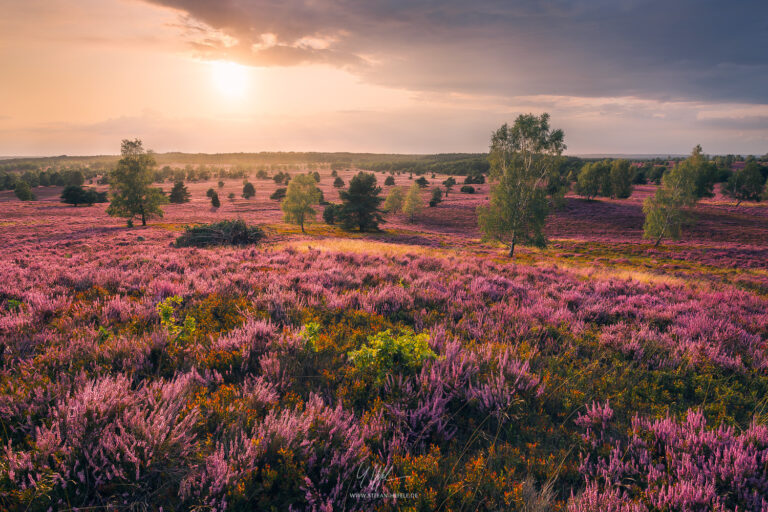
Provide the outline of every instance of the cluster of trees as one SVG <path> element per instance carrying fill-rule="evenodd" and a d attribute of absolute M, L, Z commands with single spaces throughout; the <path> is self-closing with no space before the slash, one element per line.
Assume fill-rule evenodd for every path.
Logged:
<path fill-rule="evenodd" d="M 383 161 L 373 162 L 362 166 L 376 172 L 409 173 L 420 175 L 430 173 L 437 173 L 455 175 L 481 175 L 488 172 L 489 164 L 484 155 L 448 154 L 424 156 L 421 160 Z"/>
<path fill-rule="evenodd" d="M 272 178 L 277 185 L 281 184 L 288 185 L 291 179 L 291 175 L 289 173 L 280 171 L 272 177 Z"/>
<path fill-rule="evenodd" d="M 575 189 L 576 193 L 589 199 L 599 196 L 614 198 L 627 198 L 631 195 L 633 188 L 634 171 L 627 160 L 602 160 L 604 161 L 586 163 L 581 169 L 577 177 Z"/>
<path fill-rule="evenodd" d="M 570 181 L 565 177 L 572 162 L 565 163 L 561 153 L 566 148 L 563 131 L 549 128 L 549 114 L 518 116 L 513 126 L 505 124 L 492 134 L 489 161 L 491 187 L 489 204 L 478 207 L 478 223 L 485 239 L 492 239 L 506 243 L 512 257 L 517 244 L 546 245 L 543 227 L 547 216 Z M 286 221 L 299 225 L 304 233 L 306 221 L 317 216 L 316 206 L 324 204 L 323 219 L 330 224 L 340 223 L 344 229 L 377 230 L 384 213 L 404 213 L 412 222 L 423 209 L 422 190 L 430 184 L 424 176 L 415 179 L 407 192 L 396 186 L 391 174 L 384 183 L 392 187 L 385 201 L 374 173 L 360 172 L 350 180 L 348 188 L 340 191 L 341 204 L 325 204 L 322 192 L 317 186 L 321 176 L 316 171 L 292 176 L 281 171 L 274 176 L 275 182 L 288 185 L 277 189 L 270 197 L 279 201 Z M 719 180 L 718 166 L 704 154 L 698 145 L 689 157 L 663 174 L 660 187 L 642 206 L 645 214 L 644 237 L 655 239 L 657 246 L 664 237 L 679 237 L 686 209 L 704 197 L 712 197 L 715 183 Z M 122 140 L 121 157 L 110 179 L 112 199 L 107 211 L 111 215 L 127 218 L 130 227 L 137 216 L 145 226 L 148 219 L 163 216 L 161 205 L 167 202 L 180 203 L 189 201 L 190 195 L 182 180 L 176 181 L 168 199 L 158 187 L 153 187 L 155 159 L 153 153 L 145 150 L 140 140 Z M 635 173 L 626 160 L 588 162 L 582 166 L 576 178 L 576 192 L 590 199 L 596 196 L 624 198 L 631 194 Z M 738 201 L 758 201 L 768 196 L 768 170 L 751 160 L 744 169 L 733 173 L 722 190 Z M 62 201 L 76 205 L 103 202 L 107 196 L 80 184 L 69 184 L 62 194 Z M 429 206 L 437 206 L 456 184 L 455 177 L 449 177 L 431 191 Z M 28 181 L 20 180 L 13 189 L 21 200 L 35 199 Z M 484 175 L 469 175 L 464 181 L 462 193 L 475 193 L 470 183 L 485 182 Z M 255 187 L 246 178 L 243 183 L 243 197 L 247 199 L 255 195 Z M 220 207 L 218 193 L 212 188 L 206 193 L 214 207 Z M 334 185 L 342 189 L 344 182 L 337 176 Z"/>
<path fill-rule="evenodd" d="M 408 218 L 410 222 L 414 222 L 415 218 L 423 209 L 423 201 L 421 195 L 422 187 L 418 183 L 413 183 L 409 189 L 406 195 L 401 187 L 395 187 L 391 189 L 384 203 L 383 210 L 389 214 L 401 213 L 405 214 Z"/>
<path fill-rule="evenodd" d="M 153 181 L 159 183 L 170 181 L 176 182 L 181 181 L 193 182 L 206 181 L 216 178 L 221 179 L 247 179 L 250 175 L 252 169 L 239 166 L 233 167 L 229 169 L 223 168 L 210 167 L 203 165 L 195 167 L 189 164 L 182 168 L 171 168 L 168 164 L 157 170 L 153 169 Z"/>
<path fill-rule="evenodd" d="M 349 187 L 345 190 L 340 191 L 341 204 L 328 204 L 323 211 L 323 219 L 330 224 L 340 223 L 344 229 L 358 229 L 362 231 L 368 231 L 377 230 L 379 225 L 383 220 L 381 204 L 385 199 L 380 196 L 381 188 L 377 186 L 376 176 L 372 173 L 360 172 L 350 180 Z M 317 212 L 314 206 L 324 203 L 322 193 L 317 187 L 317 181 L 314 174 L 300 174 L 290 180 L 282 198 L 281 207 L 284 214 L 284 221 L 300 225 L 302 232 L 306 232 L 304 226 L 307 220 L 315 218 Z"/>
<path fill-rule="evenodd" d="M 730 177 L 722 190 L 725 195 L 731 197 L 737 201 L 737 206 L 743 201 L 754 201 L 758 202 L 764 199 L 768 199 L 768 167 L 759 165 L 755 159 L 747 162 L 743 169 L 735 171 Z"/>
<path fill-rule="evenodd" d="M 87 179 L 91 179 L 93 176 L 86 177 L 86 172 L 79 169 L 69 169 L 60 171 L 50 170 L 27 170 L 22 173 L 11 171 L 0 171 L 0 190 L 14 190 L 19 183 L 23 182 L 31 188 L 42 186 L 68 186 L 72 185 L 79 186 L 83 185 Z"/>
<path fill-rule="evenodd" d="M 469 174 L 464 180 L 464 184 L 484 184 L 485 182 L 485 175 L 483 174 Z"/>

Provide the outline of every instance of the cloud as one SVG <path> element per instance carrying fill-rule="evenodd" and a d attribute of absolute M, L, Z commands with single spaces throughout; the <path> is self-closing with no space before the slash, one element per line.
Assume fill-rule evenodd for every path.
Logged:
<path fill-rule="evenodd" d="M 768 103 L 768 53 L 768 3 L 759 0 L 724 3 L 712 0 L 552 0 L 548 1 L 462 0 L 366 0 L 228 0 L 216 3 L 203 0 L 147 0 L 183 12 L 184 23 L 198 32 L 191 43 L 202 58 L 228 58 L 252 65 L 277 67 L 319 62 L 348 69 L 368 82 L 417 91 L 438 91 L 509 96 L 533 95 L 612 96 L 634 96 L 664 100 L 699 100 Z"/>

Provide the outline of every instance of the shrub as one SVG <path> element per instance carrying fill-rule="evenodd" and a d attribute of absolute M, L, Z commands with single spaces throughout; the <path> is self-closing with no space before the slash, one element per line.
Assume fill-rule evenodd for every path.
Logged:
<path fill-rule="evenodd" d="M 429 185 L 429 181 L 424 177 L 422 176 L 416 180 L 415 181 L 421 188 L 425 188 Z"/>
<path fill-rule="evenodd" d="M 469 185 L 463 185 L 460 189 L 460 190 L 462 193 L 473 194 L 475 193 L 475 189 L 473 186 Z"/>
<path fill-rule="evenodd" d="M 484 184 L 485 182 L 485 176 L 482 174 L 471 174 L 473 175 L 468 175 L 464 180 L 464 184 Z"/>
<path fill-rule="evenodd" d="M 214 208 L 219 208 L 221 204 L 217 193 L 215 192 L 210 196 L 211 198 L 211 203 Z"/>
<path fill-rule="evenodd" d="M 285 198 L 287 190 L 287 189 L 282 187 L 277 189 L 276 188 L 275 192 L 270 195 L 270 199 L 272 200 L 281 201 Z"/>
<path fill-rule="evenodd" d="M 61 198 L 62 202 L 76 206 L 80 204 L 87 204 L 89 207 L 95 203 L 102 203 L 107 202 L 107 196 L 106 192 L 98 192 L 91 188 L 85 188 L 75 185 L 69 185 L 62 190 Z"/>
<path fill-rule="evenodd" d="M 408 328 L 399 335 L 393 335 L 392 330 L 388 329 L 368 337 L 368 344 L 364 345 L 358 350 L 349 352 L 348 357 L 358 370 L 366 373 L 373 374 L 378 382 L 382 382 L 390 373 L 412 373 L 420 369 L 425 360 L 435 358 L 436 354 L 430 348 L 428 342 L 429 336 L 425 334 L 416 334 Z"/>
<path fill-rule="evenodd" d="M 346 185 L 345 184 L 342 178 L 337 176 L 334 181 L 332 185 L 336 188 L 342 188 Z"/>
<path fill-rule="evenodd" d="M 242 245 L 255 244 L 262 240 L 265 235 L 261 228 L 254 226 L 249 226 L 242 220 L 227 220 L 214 223 L 185 227 L 185 231 L 175 242 L 176 247 L 187 247 L 191 246 L 202 247 L 222 245 Z"/>
<path fill-rule="evenodd" d="M 440 188 L 434 188 L 432 191 L 431 200 L 430 198 L 429 205 L 430 207 L 434 207 L 441 202 L 442 202 L 442 196 L 443 196 L 442 192 Z"/>
<path fill-rule="evenodd" d="M 390 175 L 385 179 L 384 184 L 386 186 L 391 186 L 395 185 L 395 181 L 393 176 Z"/>
<path fill-rule="evenodd" d="M 248 199 L 254 196 L 255 196 L 255 189 L 252 183 L 248 182 L 246 182 L 243 187 L 242 196 L 243 198 Z"/>

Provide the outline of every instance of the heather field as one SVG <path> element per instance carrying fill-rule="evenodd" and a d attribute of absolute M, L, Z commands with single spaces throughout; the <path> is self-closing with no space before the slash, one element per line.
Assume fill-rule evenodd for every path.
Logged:
<path fill-rule="evenodd" d="M 700 511 L 768 511 L 768 204 L 747 202 L 739 206 L 719 194 L 697 203 L 679 241 L 654 246 L 643 238 L 642 202 L 656 187 L 640 184 L 629 199 L 588 201 L 569 194 L 547 223 L 548 248 L 521 247 L 511 260 L 501 246 L 481 243 L 475 210 L 488 196 L 488 185 L 475 185 L 476 194 L 454 192 L 411 222 L 401 215 L 388 216 L 379 233 L 347 232 L 318 220 L 301 233 L 298 226 L 283 223 L 273 180 L 254 180 L 256 197 L 241 199 L 242 181 L 231 179 L 220 189 L 215 182 L 187 183 L 193 201 L 163 206 L 165 216 L 133 229 L 105 213 L 106 204 L 74 207 L 59 203 L 60 187 L 36 187 L 37 201 L 19 202 L 10 191 L 0 192 L 0 506 L 9 510 L 340 510 Z M 263 227 L 265 241 L 248 247 L 180 248 L 172 244 L 188 224 L 238 218 Z M 329 169 L 323 169 L 319 186 L 328 201 L 339 202 Z M 214 210 L 204 191 L 216 187 L 222 206 Z M 401 173 L 395 182 L 407 189 L 410 177 Z M 379 346 L 400 347 L 384 358 Z M 353 171 L 339 172 L 347 184 Z"/>

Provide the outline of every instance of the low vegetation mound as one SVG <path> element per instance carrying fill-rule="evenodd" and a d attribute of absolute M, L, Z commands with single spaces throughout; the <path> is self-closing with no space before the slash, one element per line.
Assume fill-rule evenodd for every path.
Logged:
<path fill-rule="evenodd" d="M 261 241 L 265 235 L 261 227 L 248 225 L 242 220 L 226 220 L 215 223 L 187 226 L 184 233 L 175 242 L 175 247 L 202 247 L 226 245 L 244 245 L 255 244 Z"/>

